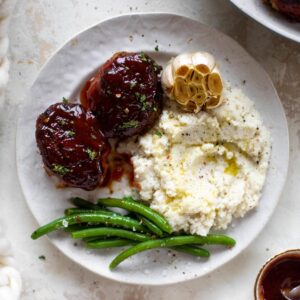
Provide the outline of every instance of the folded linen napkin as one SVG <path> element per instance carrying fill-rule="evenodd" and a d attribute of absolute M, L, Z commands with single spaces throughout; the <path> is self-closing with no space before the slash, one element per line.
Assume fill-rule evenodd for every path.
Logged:
<path fill-rule="evenodd" d="M 16 269 L 16 264 L 12 251 L 11 246 L 9 242 L 5 236 L 3 228 L 0 223 L 0 300 L 16 300 L 20 298 L 21 291 L 22 287 L 22 282 L 21 277 L 19 273 Z M 9 18 L 15 3 L 15 0 L 0 0 L 0 100 L 3 100 L 5 88 L 9 78 L 9 62 L 7 57 L 7 53 L 9 42 L 7 34 L 8 32 Z"/>
<path fill-rule="evenodd" d="M 9 241 L 5 238 L 3 228 L 0 224 L 0 300 L 15 300 L 19 299 L 21 293 L 22 285 L 22 281 L 19 272 L 15 269 L 16 263 L 14 259 Z"/>

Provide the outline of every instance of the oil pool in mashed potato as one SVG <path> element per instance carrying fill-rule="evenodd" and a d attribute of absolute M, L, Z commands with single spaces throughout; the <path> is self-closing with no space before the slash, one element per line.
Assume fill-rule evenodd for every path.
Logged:
<path fill-rule="evenodd" d="M 226 229 L 234 217 L 242 217 L 257 205 L 266 176 L 271 148 L 269 134 L 252 102 L 240 90 L 227 88 L 224 92 L 224 103 L 218 108 L 208 111 L 201 111 L 196 114 L 183 112 L 172 103 L 164 110 L 158 124 L 147 134 L 139 138 L 138 142 L 128 141 L 120 144 L 118 151 L 131 154 L 134 168 L 135 179 L 140 186 L 140 198 L 150 203 L 151 207 L 161 213 L 168 219 L 174 230 L 182 230 L 195 234 L 205 235 L 212 229 Z"/>

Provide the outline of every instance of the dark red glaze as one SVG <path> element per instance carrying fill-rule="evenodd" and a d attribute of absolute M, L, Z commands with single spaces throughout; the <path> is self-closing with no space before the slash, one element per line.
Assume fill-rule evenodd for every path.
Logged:
<path fill-rule="evenodd" d="M 289 289 L 295 287 L 300 284 L 300 256 L 296 256 L 292 254 L 289 254 L 280 259 L 276 260 L 269 265 L 262 276 L 260 283 L 259 290 L 260 300 L 285 300 L 281 293 L 281 289 L 287 288 Z"/>
<path fill-rule="evenodd" d="M 134 177 L 134 169 L 131 160 L 131 156 L 125 153 L 118 153 L 113 151 L 110 153 L 109 160 L 109 167 L 107 173 L 107 175 L 102 185 L 103 187 L 107 187 L 112 191 L 113 182 L 116 181 L 121 181 L 122 177 L 126 175 L 128 178 L 130 186 L 135 188 L 140 189 L 140 188 L 139 184 L 135 182 Z"/>
<path fill-rule="evenodd" d="M 81 104 L 88 110 L 92 111 L 96 116 L 100 124 L 101 129 L 105 136 L 109 138 L 124 138 L 143 133 L 152 127 L 162 111 L 162 92 L 160 76 L 161 68 L 147 55 L 143 53 L 135 53 L 119 52 L 101 66 L 96 75 L 86 83 L 81 92 Z"/>
<path fill-rule="evenodd" d="M 266 1 L 271 2 L 272 6 L 276 9 L 282 13 L 295 20 L 300 21 L 300 0 L 268 0 Z"/>
<path fill-rule="evenodd" d="M 107 158 L 110 151 L 110 146 L 101 131 L 98 123 L 96 119 L 90 112 L 86 112 L 82 106 L 78 104 L 57 103 L 51 106 L 43 113 L 38 117 L 36 124 L 36 141 L 44 162 L 45 168 L 58 177 L 68 186 L 80 188 L 87 190 L 93 190 L 103 182 L 108 167 Z"/>

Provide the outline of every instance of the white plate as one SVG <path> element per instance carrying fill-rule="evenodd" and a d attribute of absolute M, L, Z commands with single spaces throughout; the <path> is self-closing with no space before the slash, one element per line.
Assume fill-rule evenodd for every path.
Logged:
<path fill-rule="evenodd" d="M 264 4 L 262 0 L 229 0 L 234 4 L 241 10 L 245 13 L 263 25 L 276 32 L 279 34 L 297 42 L 300 42 L 300 22 L 291 21 L 285 16 L 273 9 L 268 5 Z"/>
<path fill-rule="evenodd" d="M 87 77 L 92 72 L 115 52 L 120 50 L 135 51 L 144 51 L 148 53 L 161 64 L 165 65 L 172 55 L 187 51 L 204 50 L 212 53 L 218 60 L 223 76 L 231 82 L 233 86 L 241 86 L 244 79 L 247 83 L 242 86 L 245 93 L 255 102 L 260 113 L 273 138 L 273 148 L 270 167 L 262 197 L 258 210 L 249 214 L 226 232 L 237 240 L 237 245 L 232 249 L 214 249 L 212 256 L 207 262 L 182 254 L 171 255 L 165 250 L 146 252 L 127 260 L 111 273 L 108 267 L 109 263 L 119 250 L 88 251 L 79 245 L 75 247 L 72 240 L 64 234 L 50 234 L 50 240 L 54 245 L 75 262 L 96 273 L 115 280 L 130 283 L 154 285 L 161 285 L 184 281 L 204 275 L 229 261 L 248 246 L 265 225 L 276 205 L 286 177 L 288 162 L 288 133 L 286 119 L 278 96 L 267 74 L 236 42 L 216 30 L 184 17 L 168 14 L 138 14 L 122 16 L 107 20 L 84 31 L 68 42 L 52 57 L 40 72 L 27 97 L 19 123 L 17 139 L 17 160 L 20 182 L 29 207 L 40 226 L 61 215 L 64 209 L 69 206 L 67 199 L 74 195 L 89 196 L 91 199 L 104 192 L 96 191 L 87 193 L 78 189 L 56 189 L 52 180 L 45 174 L 35 141 L 35 121 L 38 115 L 50 105 L 66 97 L 78 97 L 79 88 Z M 122 188 L 121 183 L 116 193 L 120 195 Z M 154 52 L 155 45 L 159 46 L 160 52 Z"/>

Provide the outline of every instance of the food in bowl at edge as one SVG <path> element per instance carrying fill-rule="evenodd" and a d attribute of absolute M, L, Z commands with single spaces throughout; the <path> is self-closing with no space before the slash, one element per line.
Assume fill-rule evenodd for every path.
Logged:
<path fill-rule="evenodd" d="M 300 22 L 300 1 L 298 0 L 263 0 L 265 3 L 270 5 L 274 9 L 291 19 L 295 20 L 299 22 Z"/>
<path fill-rule="evenodd" d="M 289 250 L 274 256 L 274 257 L 267 261 L 260 271 L 257 277 L 254 291 L 256 300 L 283 300 L 288 299 L 295 300 L 299 299 L 300 295 L 300 249 L 292 249 L 294 250 Z"/>

